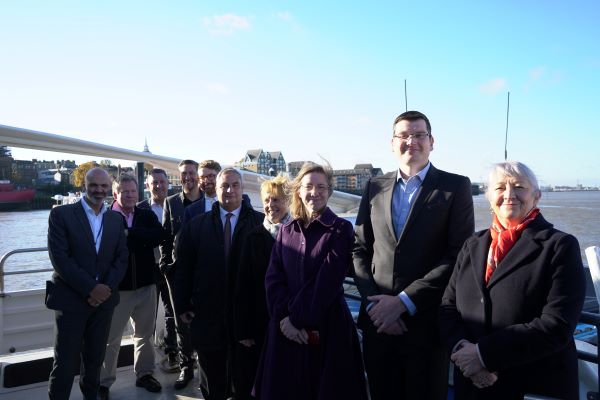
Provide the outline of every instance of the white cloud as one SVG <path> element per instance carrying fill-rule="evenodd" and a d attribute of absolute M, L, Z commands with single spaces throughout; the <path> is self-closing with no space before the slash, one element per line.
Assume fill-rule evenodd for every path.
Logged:
<path fill-rule="evenodd" d="M 537 81 L 541 79 L 545 74 L 546 72 L 546 67 L 542 66 L 531 69 L 529 72 L 529 77 L 531 81 Z"/>
<path fill-rule="evenodd" d="M 355 121 L 357 125 L 362 125 L 364 126 L 369 125 L 372 123 L 372 119 L 370 117 L 366 116 L 362 115 L 364 116 L 359 116 Z"/>
<path fill-rule="evenodd" d="M 487 94 L 495 94 L 499 92 L 507 90 L 507 82 L 505 78 L 495 78 L 485 83 L 480 86 L 480 91 Z"/>
<path fill-rule="evenodd" d="M 284 21 L 289 22 L 293 19 L 293 17 L 290 12 L 286 11 L 280 11 L 282 12 L 278 12 L 275 14 L 277 18 Z"/>
<path fill-rule="evenodd" d="M 213 93 L 221 95 L 226 95 L 230 93 L 231 93 L 231 91 L 227 85 L 217 82 L 208 82 L 205 87 L 211 93 Z"/>
<path fill-rule="evenodd" d="M 211 35 L 231 35 L 238 31 L 251 29 L 251 25 L 250 18 L 229 13 L 228 14 L 218 15 L 203 18 L 203 25 Z"/>
<path fill-rule="evenodd" d="M 528 80 L 525 86 L 525 90 L 528 91 L 532 90 L 535 87 L 545 87 L 553 85 L 558 84 L 563 80 L 563 75 L 560 71 L 556 70 L 551 70 L 544 66 L 540 66 L 530 70 Z"/>

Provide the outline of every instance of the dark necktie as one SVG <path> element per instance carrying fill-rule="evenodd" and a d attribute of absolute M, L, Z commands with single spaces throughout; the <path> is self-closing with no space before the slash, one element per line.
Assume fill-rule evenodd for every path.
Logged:
<path fill-rule="evenodd" d="M 233 215 L 233 213 L 227 213 L 226 215 L 226 219 L 224 227 L 224 245 L 225 259 L 227 265 L 227 263 L 229 254 L 231 246 L 231 218 Z"/>

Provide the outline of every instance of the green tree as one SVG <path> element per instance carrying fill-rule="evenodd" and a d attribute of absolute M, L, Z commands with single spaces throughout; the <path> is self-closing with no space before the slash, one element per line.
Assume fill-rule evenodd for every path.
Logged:
<path fill-rule="evenodd" d="M 85 176 L 90 169 L 100 166 L 94 161 L 90 161 L 80 164 L 73 172 L 73 185 L 78 188 L 83 188 L 85 183 Z"/>

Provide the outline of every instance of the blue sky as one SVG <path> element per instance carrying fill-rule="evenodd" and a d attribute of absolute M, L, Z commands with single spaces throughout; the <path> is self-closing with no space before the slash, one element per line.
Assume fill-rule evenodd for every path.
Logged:
<path fill-rule="evenodd" d="M 247 149 L 281 150 L 287 161 L 328 159 L 336 170 L 368 162 L 389 171 L 397 167 L 389 146 L 393 119 L 405 110 L 404 79 L 408 88 L 408 108 L 425 112 L 432 122 L 435 146 L 430 158 L 437 167 L 469 176 L 474 181 L 482 180 L 491 163 L 503 160 L 507 91 L 511 93 L 508 157 L 527 163 L 537 174 L 543 184 L 600 185 L 600 3 L 596 1 L 486 1 L 422 2 L 386 1 L 375 2 L 257 1 L 22 1 L 0 2 L 0 123 L 141 150 L 146 137 L 152 153 L 179 158 L 216 159 L 227 165 L 241 158 Z M 14 148 L 15 158 L 75 158 Z"/>

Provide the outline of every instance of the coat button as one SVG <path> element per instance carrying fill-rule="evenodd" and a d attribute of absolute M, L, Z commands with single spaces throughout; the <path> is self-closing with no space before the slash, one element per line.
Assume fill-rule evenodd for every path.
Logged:
<path fill-rule="evenodd" d="M 483 296 L 480 300 L 481 301 L 479 302 L 483 304 L 484 302 Z"/>

